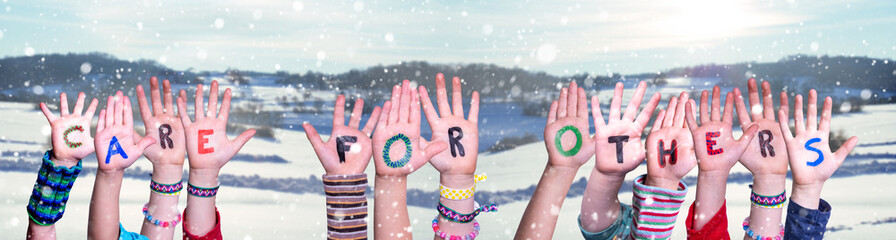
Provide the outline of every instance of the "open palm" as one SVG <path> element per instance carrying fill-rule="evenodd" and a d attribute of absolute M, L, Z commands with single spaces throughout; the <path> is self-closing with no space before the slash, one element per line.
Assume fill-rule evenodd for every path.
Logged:
<path fill-rule="evenodd" d="M 787 171 L 788 154 L 785 150 L 786 146 L 784 142 L 779 124 L 775 119 L 773 107 L 772 93 L 768 82 L 762 82 L 762 105 L 760 105 L 760 99 L 755 79 L 751 78 L 748 82 L 749 99 L 750 107 L 748 110 L 743 102 L 743 97 L 739 89 L 735 88 L 735 93 L 737 113 L 742 129 L 747 129 L 754 126 L 758 127 L 757 137 L 752 140 L 742 155 L 740 161 L 745 167 L 755 175 L 764 175 L 768 174 L 779 175 L 785 175 Z M 786 94 L 781 94 L 781 102 L 787 102 Z"/>
<path fill-rule="evenodd" d="M 185 129 L 187 149 L 191 171 L 195 169 L 207 169 L 218 170 L 230 160 L 255 133 L 255 129 L 250 129 L 243 132 L 233 140 L 228 139 L 226 132 L 227 121 L 229 116 L 231 97 L 231 91 L 228 87 L 225 91 L 219 115 L 218 112 L 218 81 L 213 81 L 211 85 L 208 109 L 203 111 L 204 107 L 203 88 L 202 84 L 197 85 L 194 108 L 195 114 L 195 121 L 191 121 L 187 113 L 186 98 L 186 92 L 182 90 L 177 100 L 179 117 Z"/>
<path fill-rule="evenodd" d="M 648 136 L 647 141 L 647 157 L 648 175 L 649 185 L 664 187 L 668 189 L 676 189 L 678 185 L 679 180 L 695 167 L 697 163 L 694 154 L 694 149 L 692 137 L 690 132 L 684 123 L 684 105 L 689 102 L 687 93 L 682 92 L 678 99 L 674 97 L 670 98 L 669 103 L 666 110 L 660 111 Z M 664 183 L 655 183 L 652 181 L 662 181 Z M 659 152 L 661 147 L 664 152 Z M 662 142 L 663 146 L 658 145 Z"/>
<path fill-rule="evenodd" d="M 146 136 L 156 140 L 156 144 L 149 146 L 145 152 L 146 158 L 155 164 L 173 165 L 182 166 L 185 160 L 186 146 L 184 130 L 183 125 L 173 108 L 174 101 L 169 81 L 165 79 L 163 83 L 164 95 L 164 105 L 160 93 L 158 80 L 155 76 L 150 79 L 151 95 L 151 101 L 152 109 L 146 99 L 143 86 L 137 86 L 138 104 L 144 124 Z"/>
<path fill-rule="evenodd" d="M 648 122 L 660 99 L 660 94 L 656 92 L 639 115 L 638 110 L 646 90 L 646 83 L 641 81 L 624 114 L 620 120 L 621 103 L 624 85 L 617 82 L 608 117 L 610 122 L 604 122 L 597 96 L 592 97 L 591 105 L 596 131 L 594 138 L 596 161 L 595 168 L 602 173 L 612 175 L 623 175 L 631 171 L 641 164 L 646 157 L 641 138 L 642 133 Z M 617 148 L 617 144 L 622 144 L 621 153 Z"/>
<path fill-rule="evenodd" d="M 436 154 L 447 148 L 447 143 L 438 140 L 429 142 L 420 137 L 420 99 L 416 92 L 411 89 L 409 80 L 404 80 L 401 87 L 395 86 L 392 93 L 392 100 L 385 103 L 372 139 L 373 144 L 376 174 L 386 176 L 405 176 L 415 171 L 424 165 Z M 393 106 L 396 102 L 399 105 Z"/>
<path fill-rule="evenodd" d="M 452 79 L 453 91 L 452 95 L 453 101 L 453 106 L 449 106 L 444 75 L 440 73 L 436 75 L 438 114 L 433 106 L 426 88 L 420 85 L 419 92 L 422 97 L 423 109 L 432 131 L 432 140 L 436 140 L 451 143 L 452 139 L 457 139 L 456 146 L 448 146 L 452 148 L 437 154 L 429 161 L 440 173 L 454 175 L 471 175 L 475 172 L 478 153 L 478 120 L 479 96 L 478 92 L 473 92 L 468 120 L 464 118 L 462 99 L 461 81 L 457 76 Z"/>
<path fill-rule="evenodd" d="M 732 112 L 734 95 L 730 91 L 726 97 L 724 113 L 720 115 L 720 88 L 716 85 L 713 89 L 711 113 L 708 107 L 708 91 L 703 91 L 701 95 L 700 110 L 700 122 L 699 125 L 694 115 L 695 108 L 689 101 L 685 111 L 687 124 L 691 132 L 700 171 L 705 172 L 717 171 L 727 174 L 738 161 L 756 133 L 758 126 L 753 126 L 745 131 L 739 140 L 734 139 L 732 131 L 733 116 Z"/>
<path fill-rule="evenodd" d="M 376 106 L 363 129 L 359 129 L 364 103 L 363 99 L 356 100 L 351 115 L 349 125 L 345 126 L 344 119 L 345 97 L 339 94 L 335 103 L 332 132 L 327 142 L 323 142 L 320 136 L 310 123 L 304 123 L 303 127 L 309 140 L 326 172 L 329 175 L 347 175 L 363 173 L 367 166 L 373 153 L 372 148 L 371 135 L 377 119 L 379 118 L 381 109 Z M 340 149 L 339 144 L 341 140 L 342 146 L 349 149 Z"/>
<path fill-rule="evenodd" d="M 544 132 L 545 143 L 549 157 L 549 164 L 560 167 L 565 167 L 577 169 L 594 156 L 595 146 L 588 130 L 589 128 L 586 96 L 583 88 L 579 88 L 575 82 L 571 82 L 568 89 L 566 88 L 561 89 L 561 93 L 557 101 L 552 102 Z"/>
<path fill-rule="evenodd" d="M 125 169 L 132 165 L 136 160 L 140 158 L 146 148 L 156 141 L 151 138 L 139 136 L 134 129 L 131 105 L 129 98 L 124 96 L 119 90 L 114 98 L 112 96 L 108 96 L 106 108 L 101 111 L 98 123 L 96 136 L 94 140 L 98 162 L 98 169 L 106 171 L 120 171 Z"/>
<path fill-rule="evenodd" d="M 85 97 L 85 93 L 79 93 L 73 112 L 69 113 L 67 98 L 66 93 L 60 93 L 60 114 L 58 117 L 51 112 L 44 103 L 39 104 L 41 109 L 51 126 L 51 136 L 54 158 L 63 161 L 67 161 L 73 165 L 79 160 L 82 159 L 95 151 L 94 144 L 94 140 L 91 136 L 90 131 L 91 122 L 93 118 L 97 104 L 97 100 L 93 98 L 86 112 L 82 113 Z"/>

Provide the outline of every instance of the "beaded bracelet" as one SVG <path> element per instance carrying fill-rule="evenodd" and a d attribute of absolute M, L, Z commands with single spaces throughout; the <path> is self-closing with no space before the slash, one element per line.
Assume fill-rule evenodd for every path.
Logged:
<path fill-rule="evenodd" d="M 153 180 L 151 180 L 150 187 L 152 191 L 163 195 L 171 196 L 175 196 L 179 195 L 179 192 L 183 189 L 182 180 L 174 184 L 162 184 L 157 182 Z"/>
<path fill-rule="evenodd" d="M 463 214 L 456 212 L 456 211 L 445 206 L 440 202 L 438 203 L 437 209 L 442 217 L 450 221 L 460 223 L 469 223 L 473 221 L 481 212 L 497 212 L 497 208 L 496 204 L 493 204 L 481 207 L 476 207 L 472 213 L 468 214 Z"/>
<path fill-rule="evenodd" d="M 438 216 L 432 221 L 432 228 L 436 235 L 443 239 L 456 240 L 473 240 L 479 235 L 480 227 L 479 222 L 474 220 L 473 224 L 474 224 L 472 232 L 466 235 L 462 236 L 453 235 L 449 235 L 441 230 L 438 224 Z"/>
<path fill-rule="evenodd" d="M 440 195 L 446 199 L 457 200 L 461 200 L 473 197 L 475 190 L 476 184 L 481 181 L 485 181 L 488 177 L 484 174 L 474 176 L 474 184 L 470 188 L 466 189 L 452 189 L 440 184 Z"/>
<path fill-rule="evenodd" d="M 32 194 L 26 209 L 31 220 L 38 225 L 46 226 L 54 224 L 63 216 L 70 192 L 74 182 L 82 169 L 82 163 L 79 159 L 78 164 L 70 168 L 55 165 L 50 158 L 53 153 L 51 149 L 50 151 L 45 152 L 35 185 L 32 190 Z"/>
<path fill-rule="evenodd" d="M 750 238 L 757 240 L 782 240 L 785 233 L 785 229 L 783 224 L 780 224 L 780 230 L 781 228 L 779 235 L 778 235 L 774 237 L 763 236 L 756 233 L 750 229 L 749 224 L 749 217 L 747 217 L 746 219 L 745 217 L 743 224 L 743 228 Z"/>
<path fill-rule="evenodd" d="M 182 220 L 182 216 L 179 212 L 175 220 L 171 221 L 161 221 L 157 219 L 155 219 L 149 214 L 148 209 L 148 203 L 143 206 L 142 210 L 143 214 L 144 215 L 146 220 L 155 225 L 160 226 L 166 228 L 170 226 L 170 227 L 174 227 Z"/>
<path fill-rule="evenodd" d="M 190 195 L 198 197 L 212 197 L 216 196 L 218 190 L 220 186 L 220 185 L 213 188 L 204 188 L 195 186 L 189 183 L 188 182 L 188 186 L 187 190 Z"/>
<path fill-rule="evenodd" d="M 783 207 L 786 200 L 786 190 L 780 194 L 772 196 L 759 195 L 753 191 L 751 191 L 750 199 L 753 205 L 765 208 L 779 208 Z M 749 185 L 751 189 L 752 189 L 752 185 Z"/>

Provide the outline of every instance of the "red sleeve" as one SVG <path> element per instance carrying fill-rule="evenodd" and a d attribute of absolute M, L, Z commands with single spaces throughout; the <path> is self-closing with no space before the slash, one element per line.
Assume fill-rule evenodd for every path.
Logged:
<path fill-rule="evenodd" d="M 188 222 L 186 217 L 186 213 L 183 214 L 184 218 L 182 222 L 183 234 L 183 240 L 222 240 L 222 237 L 220 223 L 220 214 L 216 207 L 216 220 L 215 218 L 216 223 L 213 229 L 209 231 L 209 232 L 202 236 L 198 236 L 189 232 Z"/>
<path fill-rule="evenodd" d="M 690 206 L 686 220 L 687 236 L 688 239 L 724 239 L 729 240 L 730 238 L 727 227 L 726 203 L 724 201 L 719 210 L 701 230 L 694 229 L 693 223 L 695 208 L 694 203 Z"/>

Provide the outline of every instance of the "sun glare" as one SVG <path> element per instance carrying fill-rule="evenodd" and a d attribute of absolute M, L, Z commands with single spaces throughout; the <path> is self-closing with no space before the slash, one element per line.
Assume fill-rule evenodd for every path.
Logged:
<path fill-rule="evenodd" d="M 748 19 L 750 8 L 745 1 L 735 0 L 680 0 L 675 1 L 676 7 L 671 8 L 677 11 L 670 13 L 669 17 L 661 21 L 660 26 L 662 31 L 666 31 L 670 35 L 682 41 L 699 41 L 732 37 L 747 30 L 750 23 L 749 21 L 757 21 L 760 19 Z"/>

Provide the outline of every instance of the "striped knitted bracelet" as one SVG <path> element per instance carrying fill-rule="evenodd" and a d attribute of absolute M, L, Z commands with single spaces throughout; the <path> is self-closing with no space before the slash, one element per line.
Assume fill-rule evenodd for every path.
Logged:
<path fill-rule="evenodd" d="M 183 189 L 182 180 L 174 184 L 161 184 L 153 180 L 151 180 L 150 187 L 152 191 L 163 195 L 171 196 L 175 196 L 179 195 L 180 191 Z"/>
<path fill-rule="evenodd" d="M 220 185 L 213 188 L 208 188 L 198 187 L 188 183 L 188 187 L 187 190 L 190 195 L 198 197 L 212 197 L 216 196 L 217 193 L 220 186 Z"/>
<path fill-rule="evenodd" d="M 80 159 L 76 165 L 70 168 L 55 165 L 50 159 L 53 150 L 45 152 L 43 157 L 41 167 L 27 207 L 27 211 L 32 221 L 39 225 L 46 226 L 54 224 L 63 216 L 70 192 L 73 185 L 82 168 L 82 164 Z"/>
<path fill-rule="evenodd" d="M 786 190 L 780 194 L 772 196 L 768 196 L 762 195 L 755 193 L 755 191 L 751 191 L 750 199 L 752 204 L 764 208 L 779 208 L 783 207 L 786 200 Z M 752 185 L 749 185 L 751 189 L 752 189 Z"/>
<path fill-rule="evenodd" d="M 367 200 L 366 195 L 367 183 L 367 175 L 363 173 L 351 175 L 323 175 L 323 185 L 326 196 L 327 226 L 328 239 L 367 239 Z"/>
<path fill-rule="evenodd" d="M 670 239 L 679 210 L 685 198 L 687 191 L 687 186 L 683 181 L 679 181 L 678 189 L 671 190 L 658 187 L 645 185 L 644 182 L 646 175 L 641 175 L 635 179 L 633 188 L 632 213 L 634 217 L 632 221 L 632 237 L 636 239 Z"/>
<path fill-rule="evenodd" d="M 445 206 L 440 202 L 438 203 L 437 209 L 442 217 L 450 221 L 460 223 L 469 223 L 473 221 L 480 213 L 485 212 L 497 212 L 497 207 L 495 204 L 479 207 L 477 202 L 477 206 L 472 213 L 468 214 L 463 214 L 459 213 L 452 209 Z"/>

